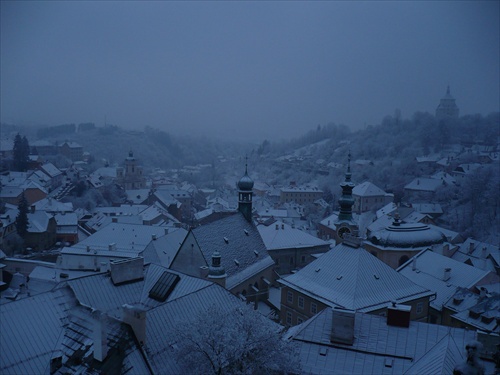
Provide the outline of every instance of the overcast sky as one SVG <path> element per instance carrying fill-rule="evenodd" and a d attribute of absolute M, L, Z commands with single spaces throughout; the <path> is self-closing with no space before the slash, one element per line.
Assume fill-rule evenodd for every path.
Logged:
<path fill-rule="evenodd" d="M 398 107 L 406 119 L 417 111 L 433 112 L 449 84 L 462 114 L 487 113 L 500 110 L 500 34 L 498 1 L 350 2 L 286 2 L 166 2 L 1 1 L 0 102 L 1 122 L 56 125 L 66 123 L 94 122 L 100 127 L 106 122 L 124 127 L 142 129 L 147 125 L 177 134 L 212 134 L 218 137 L 248 137 L 257 140 L 293 137 L 330 122 L 347 125 L 353 129 L 378 123 Z"/>

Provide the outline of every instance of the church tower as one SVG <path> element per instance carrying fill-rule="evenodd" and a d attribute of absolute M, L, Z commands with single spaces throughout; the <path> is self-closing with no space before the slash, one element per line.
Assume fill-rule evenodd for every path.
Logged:
<path fill-rule="evenodd" d="M 348 162 L 347 171 L 345 175 L 345 180 L 340 185 L 342 189 L 342 194 L 339 200 L 340 211 L 337 220 L 334 224 L 336 228 L 336 241 L 339 242 L 343 241 L 346 235 L 351 235 L 358 236 L 359 228 L 357 222 L 353 219 L 352 208 L 354 204 L 354 199 L 352 195 L 352 191 L 355 185 L 351 180 L 351 172 L 350 165 L 351 155 L 349 151 L 348 158 Z"/>
<path fill-rule="evenodd" d="M 439 105 L 436 109 L 436 113 L 435 116 L 438 121 L 448 118 L 454 119 L 458 119 L 459 115 L 459 109 L 455 102 L 455 99 L 451 96 L 450 92 L 450 88 L 448 84 L 447 91 L 444 97 L 440 101 Z"/>
<path fill-rule="evenodd" d="M 245 165 L 245 173 L 238 183 L 238 209 L 243 215 L 247 221 L 252 222 L 252 200 L 254 181 L 248 176 L 247 169 L 247 162 Z"/>

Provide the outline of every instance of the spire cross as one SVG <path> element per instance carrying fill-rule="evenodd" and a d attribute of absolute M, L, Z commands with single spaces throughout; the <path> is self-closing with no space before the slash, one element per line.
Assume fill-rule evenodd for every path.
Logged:
<path fill-rule="evenodd" d="M 247 172 L 248 156 L 246 154 L 245 159 L 245 174 L 249 174 Z"/>

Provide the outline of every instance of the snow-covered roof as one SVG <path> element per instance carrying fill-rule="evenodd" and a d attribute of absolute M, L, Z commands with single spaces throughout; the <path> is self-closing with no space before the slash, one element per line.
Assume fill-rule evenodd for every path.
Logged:
<path fill-rule="evenodd" d="M 352 345 L 347 345 L 339 343 L 331 344 L 330 337 L 333 322 L 332 309 L 326 308 L 298 327 L 293 327 L 292 339 L 298 345 L 302 372 L 310 374 L 364 374 L 368 375 L 377 374 L 390 374 L 397 375 L 409 373 L 414 374 L 432 374 L 451 373 L 455 365 L 464 359 L 465 353 L 465 345 L 476 338 L 476 333 L 472 331 L 433 324 L 411 321 L 409 328 L 387 325 L 385 317 L 369 314 L 356 313 L 354 323 L 354 341 Z"/>
<path fill-rule="evenodd" d="M 412 207 L 413 208 L 417 211 L 424 214 L 431 214 L 433 215 L 442 214 L 443 212 L 441 205 L 438 203 L 414 203 L 413 202 Z"/>
<path fill-rule="evenodd" d="M 358 311 L 367 312 L 374 311 L 386 307 L 392 300 L 401 303 L 433 295 L 428 289 L 417 285 L 391 268 L 380 260 L 361 248 L 353 248 L 344 244 L 340 244 L 297 272 L 280 280 L 282 284 L 320 301 L 329 306 L 337 306 Z"/>
<path fill-rule="evenodd" d="M 355 186 L 353 189 L 352 194 L 356 196 L 364 197 L 379 196 L 385 196 L 386 192 L 372 183 L 368 181 L 367 181 Z"/>
<path fill-rule="evenodd" d="M 444 181 L 438 179 L 418 177 L 419 178 L 416 178 L 404 187 L 405 190 L 421 191 L 430 192 L 434 192 L 441 186 L 443 186 L 444 182 Z"/>
<path fill-rule="evenodd" d="M 76 228 L 78 224 L 78 219 L 76 213 L 67 213 L 63 214 L 55 214 L 54 217 L 58 226 L 74 226 L 75 228 L 75 234 L 76 232 Z"/>
<path fill-rule="evenodd" d="M 53 216 L 48 214 L 44 211 L 36 211 L 34 212 L 30 212 L 27 214 L 29 223 L 27 229 L 29 233 L 42 233 L 47 231 L 49 223 L 49 221 Z"/>
<path fill-rule="evenodd" d="M 0 326 L 2 334 L 0 338 L 0 372 L 7 374 L 42 374 L 51 372 L 54 358 L 60 357 L 61 361 L 56 369 L 63 373 L 94 373 L 106 368 L 112 368 L 120 373 L 147 374 L 149 370 L 145 360 L 129 328 L 115 319 L 103 319 L 105 337 L 104 342 L 109 353 L 119 350 L 121 356 L 109 355 L 101 362 L 95 361 L 96 348 L 94 329 L 96 321 L 94 311 L 87 307 L 79 305 L 69 287 L 63 287 L 43 294 L 2 305 L 0 312 Z"/>
<path fill-rule="evenodd" d="M 500 333 L 500 325 L 498 325 L 496 319 L 500 319 L 500 283 L 488 285 L 494 292 L 487 292 L 484 287 L 484 294 L 480 293 L 475 293 L 465 288 L 458 288 L 454 295 L 445 303 L 445 307 L 453 312 L 452 317 L 462 322 L 485 332 L 491 332 Z"/>
<path fill-rule="evenodd" d="M 34 205 L 35 205 L 36 210 L 41 210 L 49 212 L 73 212 L 73 204 L 70 202 L 61 202 L 55 199 L 49 197 L 36 202 Z"/>
<path fill-rule="evenodd" d="M 318 189 L 318 187 L 314 186 L 308 186 L 304 185 L 306 186 L 286 187 L 281 188 L 281 192 L 288 193 L 298 193 L 296 192 L 305 193 L 322 193 L 322 190 Z"/>
<path fill-rule="evenodd" d="M 439 171 L 431 176 L 431 178 L 443 181 L 448 185 L 452 185 L 456 184 L 456 179 L 451 175 L 445 172 L 441 171 Z"/>
<path fill-rule="evenodd" d="M 108 274 L 103 273 L 73 280 L 68 281 L 68 284 L 81 304 L 97 309 L 117 319 L 121 319 L 122 315 L 122 308 L 123 304 L 133 304 L 147 310 L 157 307 L 163 303 L 150 297 L 149 293 L 158 280 L 165 272 L 179 276 L 179 281 L 171 293 L 165 301 L 168 302 L 189 294 L 213 284 L 211 282 L 201 279 L 188 276 L 155 264 L 151 264 L 144 267 L 144 278 L 139 280 L 122 284 L 118 286 L 114 285 Z"/>
<path fill-rule="evenodd" d="M 368 240 L 373 244 L 385 247 L 398 248 L 423 247 L 444 242 L 445 238 L 441 232 L 431 228 L 428 225 L 416 222 L 412 222 L 406 223 L 398 221 L 393 221 L 389 226 L 370 233 Z"/>
<path fill-rule="evenodd" d="M 469 288 L 474 286 L 488 275 L 490 271 L 485 271 L 434 252 L 430 249 L 425 249 L 397 269 L 397 272 L 403 275 L 416 284 L 419 285 L 436 293 L 436 298 L 430 302 L 431 307 L 441 312 L 444 303 L 453 295 L 458 287 Z M 445 278 L 445 269 L 450 268 L 449 278 Z M 414 267 L 413 261 L 416 262 Z"/>
<path fill-rule="evenodd" d="M 328 243 L 301 230 L 294 228 L 287 224 L 278 222 L 276 222 L 269 225 L 265 225 L 261 224 L 257 226 L 259 232 L 264 243 L 269 251 L 283 249 L 285 249 L 319 247 L 325 247 L 325 249 L 329 249 L 329 243 Z"/>
<path fill-rule="evenodd" d="M 167 234 L 157 238 L 156 240 L 151 241 L 144 251 L 143 255 L 145 259 L 145 263 L 155 263 L 169 268 L 178 251 L 188 232 L 184 229 L 180 228 L 170 232 Z"/>
<path fill-rule="evenodd" d="M 221 253 L 221 265 L 224 267 L 229 278 L 234 275 L 241 272 L 252 265 L 264 259 L 271 259 L 256 227 L 247 221 L 242 214 L 238 213 L 195 228 L 191 230 L 199 246 L 207 264 L 211 264 L 211 258 L 214 251 L 217 250 Z"/>
<path fill-rule="evenodd" d="M 94 171 L 91 175 L 91 177 L 100 178 L 98 177 L 112 178 L 116 178 L 117 176 L 117 168 L 115 167 L 101 167 Z"/>
<path fill-rule="evenodd" d="M 122 204 L 121 206 L 117 207 L 110 206 L 106 207 L 96 207 L 94 212 L 101 212 L 106 215 L 111 216 L 118 216 L 125 215 L 123 216 L 132 215 L 137 215 L 148 207 L 147 205 L 134 205 Z"/>
<path fill-rule="evenodd" d="M 143 225 L 115 223 L 112 222 L 100 230 L 96 232 L 89 237 L 75 245 L 72 248 L 86 251 L 86 247 L 90 246 L 92 250 L 108 249 L 110 244 L 115 244 L 116 251 L 134 252 L 132 253 L 142 252 L 152 239 L 154 235 L 159 236 L 165 233 L 163 228 Z"/>
<path fill-rule="evenodd" d="M 45 293 L 2 305 L 0 309 L 0 326 L 2 334 L 0 336 L 0 372 L 7 374 L 40 374 L 47 373 L 52 355 L 56 352 L 61 341 L 62 323 L 67 317 L 67 309 L 76 306 L 76 300 L 70 296 L 67 290 L 61 289 L 54 292 Z"/>
<path fill-rule="evenodd" d="M 51 163 L 44 163 L 40 168 L 49 176 L 52 178 L 56 177 L 62 174 L 62 173 L 56 166 Z"/>
<path fill-rule="evenodd" d="M 127 196 L 127 201 L 131 201 L 135 204 L 140 204 L 144 202 L 148 197 L 151 190 L 149 189 L 137 189 L 133 190 L 126 190 L 125 192 Z"/>
<path fill-rule="evenodd" d="M 459 245 L 459 249 L 453 254 L 452 258 L 458 261 L 470 264 L 478 268 L 485 270 L 496 272 L 500 266 L 500 248 L 494 245 L 481 242 L 468 238 L 464 243 Z"/>

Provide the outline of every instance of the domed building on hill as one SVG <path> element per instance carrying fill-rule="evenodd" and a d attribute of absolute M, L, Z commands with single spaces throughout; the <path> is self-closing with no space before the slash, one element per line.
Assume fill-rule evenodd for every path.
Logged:
<path fill-rule="evenodd" d="M 446 239 L 445 235 L 436 229 L 432 228 L 425 224 L 421 223 L 406 223 L 396 218 L 391 225 L 379 230 L 367 233 L 367 238 L 364 242 L 363 247 L 373 255 L 377 257 L 385 263 L 395 269 L 407 261 L 423 249 L 436 245 L 444 243 Z"/>

